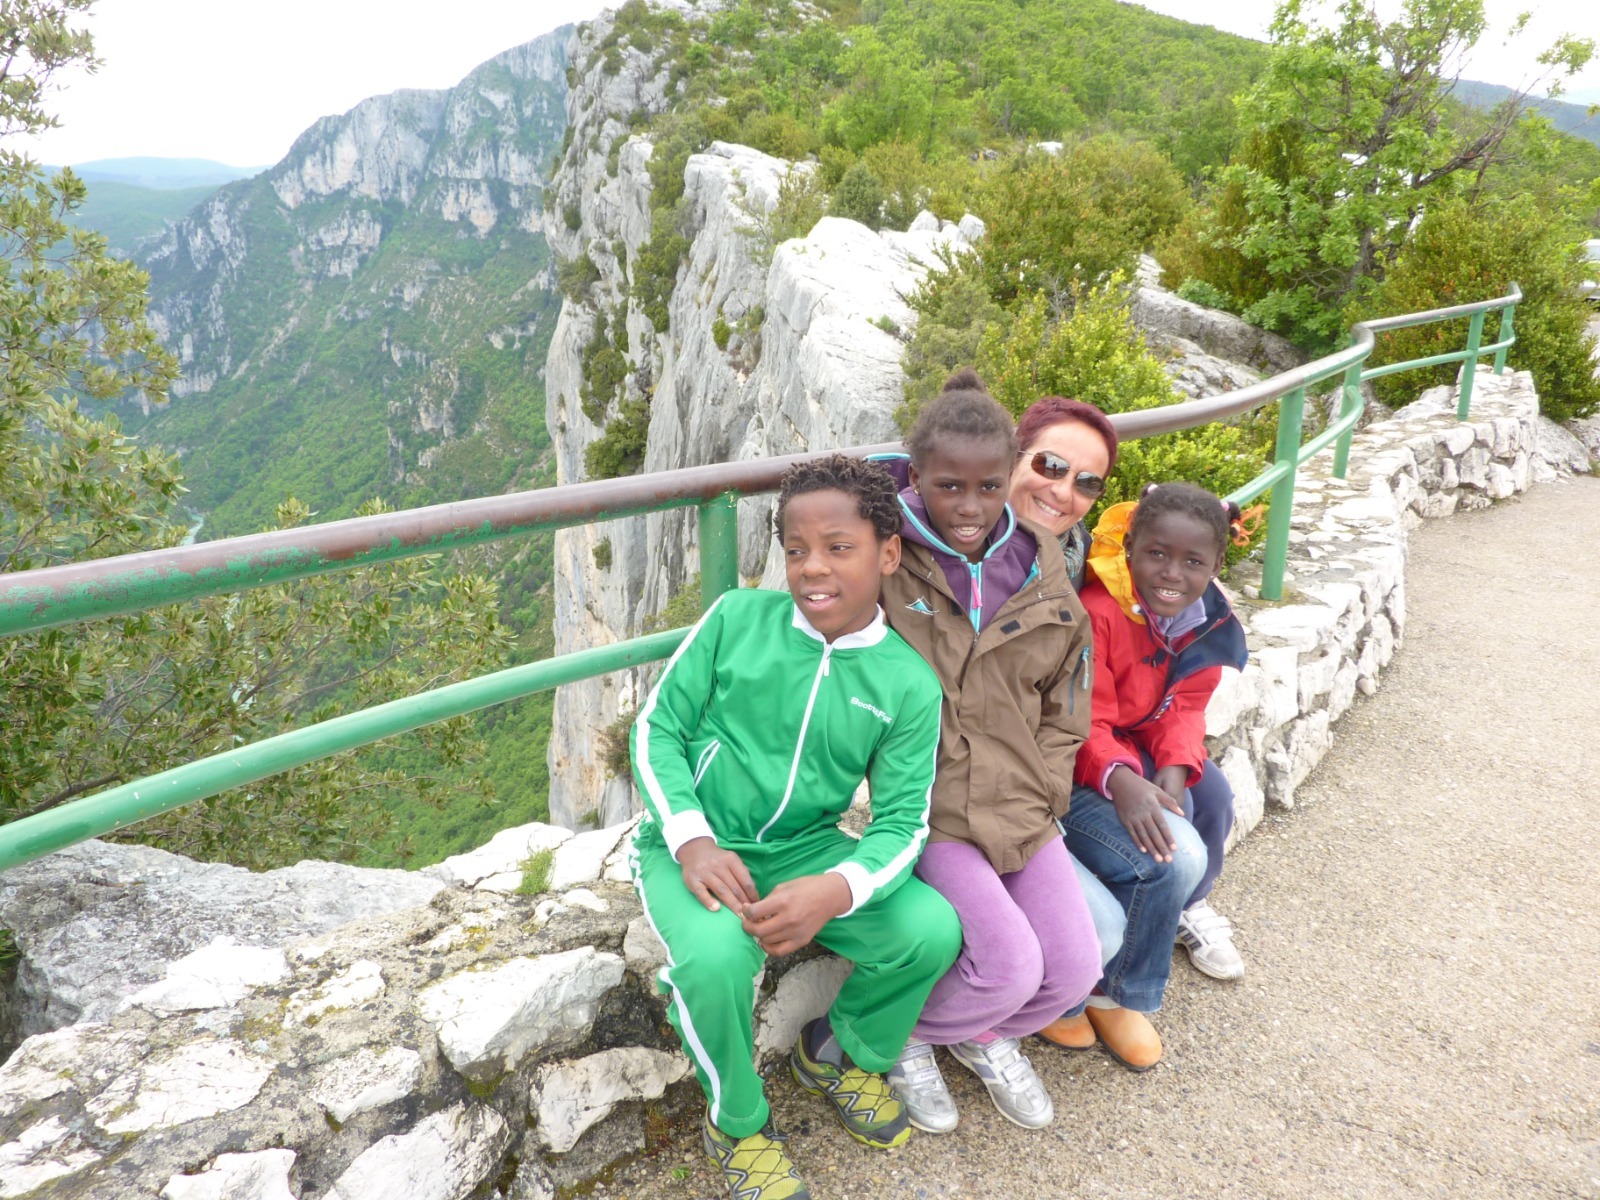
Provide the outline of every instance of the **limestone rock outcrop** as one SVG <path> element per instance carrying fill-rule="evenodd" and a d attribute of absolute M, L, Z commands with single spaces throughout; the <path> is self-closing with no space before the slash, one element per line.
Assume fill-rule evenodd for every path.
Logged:
<path fill-rule="evenodd" d="M 594 51 L 611 28 L 604 16 L 578 34 L 568 52 L 577 81 L 568 101 L 570 147 L 554 177 L 546 235 L 564 261 L 587 255 L 597 279 L 564 303 L 545 367 L 548 414 L 562 484 L 585 479 L 585 454 L 626 402 L 650 401 L 643 471 L 888 441 L 898 436 L 892 415 L 901 402 L 901 337 L 913 318 L 903 298 L 938 261 L 940 249 L 963 246 L 983 232 L 975 217 L 963 227 L 928 216 L 906 232 L 875 233 L 854 222 L 826 217 L 801 236 L 777 242 L 772 223 L 780 187 L 791 173 L 811 170 L 741 146 L 717 143 L 687 160 L 676 221 L 687 241 L 659 330 L 644 313 L 632 284 L 652 235 L 652 142 L 628 132 L 634 112 L 656 113 L 668 103 L 668 85 L 647 54 L 625 48 L 620 69 L 612 72 Z M 681 510 L 558 532 L 555 636 L 558 653 L 633 636 L 696 576 L 699 541 L 693 512 Z M 591 813 L 602 826 L 622 821 L 632 810 L 631 784 L 603 767 L 594 736 L 634 710 L 655 671 L 645 668 L 566 686 L 558 691 L 550 752 L 552 817 L 573 827 Z M 584 371 L 601 321 L 612 346 L 624 347 L 628 371 L 617 397 L 597 412 Z M 770 499 L 741 502 L 740 573 L 759 579 L 767 561 Z"/>
<path fill-rule="evenodd" d="M 251 948 L 258 950 L 427 902 L 444 886 L 440 881 L 411 872 L 363 870 L 314 861 L 260 874 L 224 864 L 200 864 L 160 850 L 89 841 L 0 875 L 0 926 L 14 931 L 23 948 L 9 1021 L 0 1034 L 3 1043 L 76 1022 L 108 1020 L 134 995 L 148 1007 L 182 1011 L 209 991 L 222 998 L 274 973 L 270 962 L 251 961 Z"/>

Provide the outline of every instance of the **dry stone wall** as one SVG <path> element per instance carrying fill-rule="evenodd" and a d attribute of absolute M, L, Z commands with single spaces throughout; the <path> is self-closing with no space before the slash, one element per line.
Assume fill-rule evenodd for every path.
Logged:
<path fill-rule="evenodd" d="M 253 889 L 215 867 L 140 848 L 90 843 L 0 875 L 0 925 L 15 931 L 31 1033 L 0 1068 L 0 1197 L 160 1197 L 164 1200 L 456 1200 L 473 1195 L 533 1200 L 585 1181 L 653 1136 L 645 1114 L 699 1104 L 689 1065 L 673 1039 L 654 981 L 666 957 L 628 885 L 629 823 L 580 834 L 542 824 L 504 831 L 483 847 L 416 873 L 356 872 L 335 882 L 355 907 L 336 913 L 312 864 L 256 877 Z M 1357 433 L 1348 481 L 1334 480 L 1320 461 L 1301 476 L 1284 600 L 1262 603 L 1246 570 L 1232 584 L 1253 652 L 1245 672 L 1228 673 L 1207 714 L 1214 752 L 1239 793 L 1239 837 L 1260 820 L 1266 803 L 1285 805 L 1333 739 L 1333 724 L 1358 692 L 1373 691 L 1405 628 L 1405 536 L 1421 520 L 1506 499 L 1542 477 L 1590 467 L 1582 445 L 1541 421 L 1528 375 L 1481 378 L 1471 422 L 1457 423 L 1449 388 Z M 769 1068 L 837 991 L 848 964 L 814 951 L 769 963 L 758 986 L 757 1054 Z M 551 851 L 547 892 L 518 895 L 529 856 Z"/>

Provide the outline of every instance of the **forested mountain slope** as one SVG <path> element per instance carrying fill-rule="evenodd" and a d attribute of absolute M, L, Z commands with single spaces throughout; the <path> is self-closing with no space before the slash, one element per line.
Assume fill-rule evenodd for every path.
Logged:
<path fill-rule="evenodd" d="M 545 442 L 539 374 L 552 315 L 545 243 L 537 230 L 543 171 L 564 129 L 564 45 L 570 30 L 563 28 L 488 61 L 450 91 L 407 91 L 374 98 L 307 129 L 284 160 L 258 176 L 225 186 L 139 257 L 150 273 L 153 316 L 184 370 L 168 408 L 149 415 L 148 435 L 181 448 L 192 500 L 212 537 L 262 528 L 284 495 L 294 493 L 326 519 L 346 515 L 372 495 L 405 504 L 495 491 L 532 465 Z"/>

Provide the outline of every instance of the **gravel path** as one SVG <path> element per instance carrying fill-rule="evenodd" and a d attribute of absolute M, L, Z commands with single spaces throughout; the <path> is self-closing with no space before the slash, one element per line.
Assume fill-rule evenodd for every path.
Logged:
<path fill-rule="evenodd" d="M 1193 971 L 1180 951 L 1160 1026 L 1167 1059 L 1151 1074 L 1135 1077 L 1098 1051 L 1075 1055 L 1033 1040 L 1028 1050 L 1056 1100 L 1056 1124 L 1036 1133 L 1000 1120 L 972 1075 L 945 1060 L 964 1123 L 949 1137 L 920 1136 L 889 1156 L 858 1148 L 785 1076 L 769 1085 L 780 1126 L 792 1131 L 791 1152 L 818 1200 L 889 1197 L 1113 1198 L 1117 1200 L 1298 1197 L 1600 1198 L 1600 888 L 1594 867 L 1600 812 L 1589 772 L 1600 766 L 1600 642 L 1593 616 L 1600 593 L 1600 478 L 1541 485 L 1519 500 L 1427 525 L 1412 534 L 1406 639 L 1376 696 L 1358 702 L 1336 727 L 1336 744 L 1287 813 L 1275 810 L 1232 856 L 1214 900 L 1234 920 L 1250 972 L 1240 984 L 1217 984 Z M 683 1115 L 657 1158 L 619 1171 L 598 1193 L 647 1200 L 725 1197 Z"/>

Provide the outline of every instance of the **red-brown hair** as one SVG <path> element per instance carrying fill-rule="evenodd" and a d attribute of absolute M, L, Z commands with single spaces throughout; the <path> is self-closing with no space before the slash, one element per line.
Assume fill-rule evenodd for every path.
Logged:
<path fill-rule="evenodd" d="M 1025 452 L 1045 429 L 1059 424 L 1075 422 L 1088 426 L 1100 435 L 1108 451 L 1107 476 L 1113 471 L 1117 462 L 1119 440 L 1115 429 L 1105 414 L 1095 406 L 1081 401 L 1055 396 L 1047 396 L 1039 399 L 1028 408 L 1017 422 L 1016 433 L 1019 450 Z"/>

